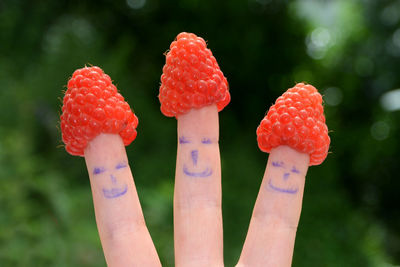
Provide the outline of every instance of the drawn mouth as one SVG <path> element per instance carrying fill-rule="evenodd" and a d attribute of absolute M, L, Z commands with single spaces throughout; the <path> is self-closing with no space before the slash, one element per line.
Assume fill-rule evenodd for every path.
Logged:
<path fill-rule="evenodd" d="M 299 188 L 283 188 L 277 187 L 272 184 L 271 179 L 269 179 L 268 184 L 270 188 L 276 191 L 283 193 L 293 194 L 297 193 L 298 189 Z"/>
<path fill-rule="evenodd" d="M 126 184 L 125 185 L 125 186 L 121 188 L 115 188 L 107 189 L 103 188 L 103 193 L 106 198 L 115 198 L 123 195 L 127 192 L 128 188 Z"/>
<path fill-rule="evenodd" d="M 193 172 L 189 171 L 186 165 L 183 166 L 183 171 L 186 175 L 194 177 L 207 177 L 211 175 L 212 173 L 212 169 L 207 167 L 204 171 L 200 172 Z"/>

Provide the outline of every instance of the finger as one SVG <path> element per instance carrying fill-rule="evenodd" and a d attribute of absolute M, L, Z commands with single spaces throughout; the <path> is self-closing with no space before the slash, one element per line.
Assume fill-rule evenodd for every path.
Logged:
<path fill-rule="evenodd" d="M 300 216 L 306 175 L 309 163 L 309 155 L 297 151 L 287 146 L 280 146 L 271 150 L 266 169 L 258 196 L 256 202 L 244 246 L 237 266 L 289 266 L 291 265 L 296 232 Z"/>
<path fill-rule="evenodd" d="M 89 174 L 93 197 L 97 225 L 103 249 L 108 266 L 161 266 L 157 253 L 146 226 L 131 171 L 129 165 L 124 145 L 120 136 L 115 134 L 101 134 L 91 141 L 85 151 L 85 158 L 87 167 Z"/>
<path fill-rule="evenodd" d="M 218 115 L 217 107 L 214 105 L 192 110 L 188 113 L 178 117 L 178 145 L 174 199 L 174 222 L 175 256 L 176 266 L 223 266 L 223 237 L 221 203 L 221 179 L 220 160 L 218 140 L 219 136 Z"/>

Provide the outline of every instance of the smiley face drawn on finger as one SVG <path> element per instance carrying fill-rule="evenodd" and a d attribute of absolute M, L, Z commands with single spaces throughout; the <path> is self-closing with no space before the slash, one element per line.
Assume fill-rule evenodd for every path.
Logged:
<path fill-rule="evenodd" d="M 299 188 L 294 184 L 292 176 L 301 174 L 300 173 L 300 172 L 296 167 L 295 165 L 291 166 L 282 161 L 273 161 L 272 163 L 272 167 L 280 170 L 280 175 L 277 176 L 279 177 L 273 177 L 268 180 L 268 187 L 274 191 L 282 193 L 291 194 L 295 194 L 298 192 Z"/>
<path fill-rule="evenodd" d="M 211 176 L 213 172 L 212 168 L 202 162 L 202 160 L 200 164 L 199 157 L 199 150 L 196 148 L 190 150 L 190 160 L 189 161 L 184 163 L 183 166 L 182 170 L 185 175 L 192 177 L 207 177 Z M 179 144 L 183 145 L 184 144 L 193 145 L 195 141 L 184 136 L 180 136 L 179 139 Z M 211 139 L 207 138 L 204 138 L 200 140 L 201 145 L 209 145 L 213 143 Z"/>
<path fill-rule="evenodd" d="M 104 187 L 103 186 L 102 190 L 104 197 L 109 198 L 116 198 L 125 195 L 128 190 L 128 188 L 127 184 L 120 185 L 118 182 L 117 178 L 115 173 L 119 170 L 123 169 L 127 167 L 127 164 L 124 162 L 120 162 L 110 171 L 103 167 L 96 167 L 92 170 L 94 175 L 107 174 L 111 182 L 111 187 L 106 188 Z"/>

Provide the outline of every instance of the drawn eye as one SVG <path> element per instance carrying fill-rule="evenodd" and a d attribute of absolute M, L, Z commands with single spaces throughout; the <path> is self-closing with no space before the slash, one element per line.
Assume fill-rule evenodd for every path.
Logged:
<path fill-rule="evenodd" d="M 93 171 L 93 175 L 94 173 L 96 175 L 101 173 L 105 171 L 105 168 L 101 167 L 95 167 Z"/>
<path fill-rule="evenodd" d="M 299 175 L 300 172 L 294 165 L 293 168 L 292 167 L 291 172 L 296 173 L 298 173 Z"/>
<path fill-rule="evenodd" d="M 179 143 L 182 144 L 190 143 L 190 141 L 186 138 L 184 136 L 180 136 L 182 137 L 179 137 Z"/>
<path fill-rule="evenodd" d="M 212 142 L 210 138 L 203 138 L 201 141 L 201 143 L 206 144 L 211 144 Z"/>
<path fill-rule="evenodd" d="M 125 163 L 121 162 L 122 163 L 118 163 L 115 168 L 115 169 L 119 170 L 117 169 L 121 169 L 127 167 L 127 165 Z"/>
<path fill-rule="evenodd" d="M 272 165 L 275 167 L 283 167 L 284 169 L 284 163 L 282 161 L 278 162 L 279 161 L 276 161 L 272 162 Z"/>

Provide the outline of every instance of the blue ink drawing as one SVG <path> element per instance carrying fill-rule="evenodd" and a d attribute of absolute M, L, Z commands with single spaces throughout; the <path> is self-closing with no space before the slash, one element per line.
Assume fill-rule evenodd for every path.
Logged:
<path fill-rule="evenodd" d="M 284 163 L 281 161 L 282 162 L 274 161 L 273 160 L 272 165 L 275 167 L 284 167 Z"/>
<path fill-rule="evenodd" d="M 105 170 L 105 168 L 103 167 L 95 167 L 93 171 L 94 176 L 95 175 L 103 173 Z"/>
<path fill-rule="evenodd" d="M 300 172 L 294 165 L 293 168 L 292 167 L 291 172 L 295 173 L 300 174 Z"/>
<path fill-rule="evenodd" d="M 287 180 L 289 178 L 290 174 L 291 173 L 284 173 L 283 178 L 285 180 Z"/>
<path fill-rule="evenodd" d="M 110 176 L 112 183 L 112 184 L 116 184 L 117 182 L 116 177 L 115 176 L 111 174 Z"/>
<path fill-rule="evenodd" d="M 206 144 L 211 144 L 212 142 L 210 138 L 203 138 L 201 141 L 201 143 Z"/>
<path fill-rule="evenodd" d="M 287 181 L 290 177 L 290 172 L 292 173 L 300 174 L 300 171 L 294 165 L 292 168 L 289 172 L 286 172 L 287 169 L 284 162 L 282 161 L 273 161 L 272 164 L 273 167 L 277 167 L 282 168 L 286 171 L 283 171 L 283 175 L 282 177 L 283 181 Z M 297 193 L 298 189 L 299 188 L 283 188 L 273 185 L 271 179 L 269 179 L 268 184 L 270 188 L 278 192 L 284 193 L 293 194 Z"/>
<path fill-rule="evenodd" d="M 190 141 L 183 136 L 180 136 L 179 139 L 179 144 L 183 144 L 190 143 Z"/>
<path fill-rule="evenodd" d="M 197 164 L 198 158 L 198 150 L 192 150 L 191 152 L 191 156 L 193 163 L 196 167 Z"/>
<path fill-rule="evenodd" d="M 115 198 L 119 197 L 123 195 L 127 192 L 128 188 L 128 187 L 125 183 L 125 186 L 121 188 L 115 188 L 107 189 L 103 188 L 103 195 L 107 198 Z"/>
<path fill-rule="evenodd" d="M 121 162 L 117 164 L 115 168 L 115 169 L 119 170 L 118 169 L 126 168 L 127 166 L 127 164 L 123 162 Z"/>
<path fill-rule="evenodd" d="M 268 184 L 270 188 L 278 192 L 290 194 L 293 194 L 297 193 L 298 189 L 299 188 L 291 189 L 285 189 L 277 187 L 272 184 L 271 179 L 269 179 Z"/>
<path fill-rule="evenodd" d="M 192 172 L 187 169 L 186 165 L 184 165 L 183 168 L 184 175 L 185 174 L 189 176 L 196 177 L 207 177 L 211 175 L 212 173 L 212 169 L 207 167 L 204 171 L 200 172 Z"/>
<path fill-rule="evenodd" d="M 104 188 L 102 189 L 103 193 L 103 195 L 107 198 L 115 198 L 123 195 L 127 192 L 128 188 L 126 184 L 122 187 L 113 187 L 109 189 Z M 93 170 L 93 174 L 96 175 L 103 173 L 107 171 L 107 169 L 103 167 L 95 167 Z M 119 162 L 115 167 L 116 170 L 122 169 L 128 167 L 127 163 L 123 162 Z M 115 185 L 117 184 L 117 177 L 115 176 L 111 173 L 110 176 L 109 175 L 112 184 Z"/>

